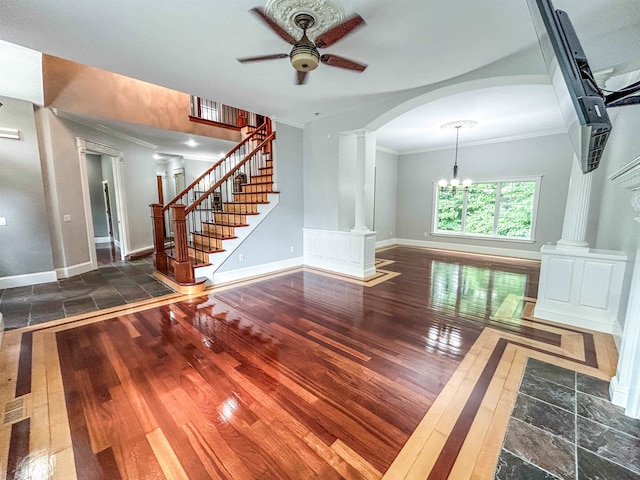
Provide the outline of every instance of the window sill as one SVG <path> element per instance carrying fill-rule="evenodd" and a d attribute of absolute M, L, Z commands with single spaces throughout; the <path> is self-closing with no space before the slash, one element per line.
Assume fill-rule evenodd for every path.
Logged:
<path fill-rule="evenodd" d="M 435 231 L 437 232 L 430 232 L 430 236 L 438 236 L 464 239 L 483 240 L 503 242 L 522 243 L 532 244 L 535 243 L 535 239 L 525 239 L 515 238 L 501 237 L 482 235 L 476 235 L 453 233 L 441 232 Z"/>

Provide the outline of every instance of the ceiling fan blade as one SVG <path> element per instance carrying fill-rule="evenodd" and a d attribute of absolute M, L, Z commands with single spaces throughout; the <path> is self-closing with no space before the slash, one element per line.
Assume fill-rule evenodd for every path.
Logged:
<path fill-rule="evenodd" d="M 297 71 L 297 85 L 302 85 L 306 83 L 307 77 L 308 72 L 304 71 Z"/>
<path fill-rule="evenodd" d="M 268 16 L 262 8 L 258 7 L 255 7 L 250 10 L 253 12 L 264 22 L 278 35 L 288 43 L 293 45 L 297 40 L 292 36 L 284 29 L 272 19 Z"/>
<path fill-rule="evenodd" d="M 269 60 L 287 58 L 289 57 L 289 54 L 286 54 L 283 53 L 279 54 L 274 54 L 261 56 L 253 57 L 238 58 L 237 60 L 241 63 Z"/>
<path fill-rule="evenodd" d="M 317 48 L 325 48 L 333 44 L 360 26 L 366 25 L 366 23 L 362 17 L 357 14 L 355 14 L 345 21 L 338 25 L 333 27 L 316 38 L 315 43 Z"/>
<path fill-rule="evenodd" d="M 328 54 L 323 54 L 321 57 L 321 62 L 328 65 L 341 68 L 353 70 L 361 72 L 367 68 L 367 65 L 344 58 L 336 55 Z"/>

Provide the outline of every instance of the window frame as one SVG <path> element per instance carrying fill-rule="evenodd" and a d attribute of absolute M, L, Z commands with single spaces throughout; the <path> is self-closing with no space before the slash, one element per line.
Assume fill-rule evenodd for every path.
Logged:
<path fill-rule="evenodd" d="M 501 241 L 527 243 L 534 243 L 536 230 L 540 188 L 543 175 L 538 175 L 534 176 L 506 177 L 483 179 L 476 180 L 473 184 L 479 184 L 490 183 L 497 184 L 519 182 L 535 182 L 532 210 L 531 226 L 529 238 L 508 237 L 504 236 L 466 233 L 467 208 L 468 194 L 461 185 L 458 189 L 463 193 L 461 231 L 459 232 L 451 232 L 438 230 L 438 222 L 439 194 L 440 188 L 437 181 L 433 181 L 433 201 L 431 235 L 436 236 L 442 236 L 458 238 L 466 238 L 481 239 L 495 241 Z M 494 222 L 494 232 L 496 232 L 499 221 L 500 205 L 500 196 L 496 196 Z M 496 192 L 501 192 L 501 184 L 498 191 L 498 187 Z"/>

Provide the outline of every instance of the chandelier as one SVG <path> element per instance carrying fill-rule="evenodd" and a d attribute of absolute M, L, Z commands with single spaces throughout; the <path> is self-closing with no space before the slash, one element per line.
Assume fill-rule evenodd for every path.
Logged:
<path fill-rule="evenodd" d="M 458 178 L 458 161 L 459 132 L 461 128 L 473 128 L 477 123 L 476 121 L 468 120 L 457 121 L 451 122 L 441 125 L 441 129 L 451 129 L 456 128 L 455 156 L 453 170 L 453 176 L 448 182 L 445 178 L 438 181 L 438 185 L 442 189 L 449 187 L 455 192 L 462 182 L 462 186 L 466 191 L 472 183 L 471 179 L 466 179 L 461 182 Z"/>

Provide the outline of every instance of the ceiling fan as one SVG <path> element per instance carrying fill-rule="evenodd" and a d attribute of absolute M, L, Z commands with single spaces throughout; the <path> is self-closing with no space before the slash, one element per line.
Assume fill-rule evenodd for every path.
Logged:
<path fill-rule="evenodd" d="M 320 54 L 318 49 L 329 47 L 359 27 L 366 24 L 363 18 L 356 13 L 346 20 L 324 32 L 316 38 L 315 43 L 308 38 L 306 33 L 315 23 L 314 17 L 307 13 L 298 13 L 293 19 L 294 23 L 303 31 L 301 38 L 297 40 L 288 32 L 271 18 L 260 7 L 256 7 L 251 10 L 273 30 L 279 36 L 293 46 L 289 54 L 283 53 L 236 59 L 241 63 L 245 63 L 285 58 L 289 57 L 292 65 L 297 72 L 297 85 L 306 83 L 307 73 L 317 68 L 320 62 L 327 65 L 361 72 L 366 69 L 368 65 L 332 54 Z"/>

